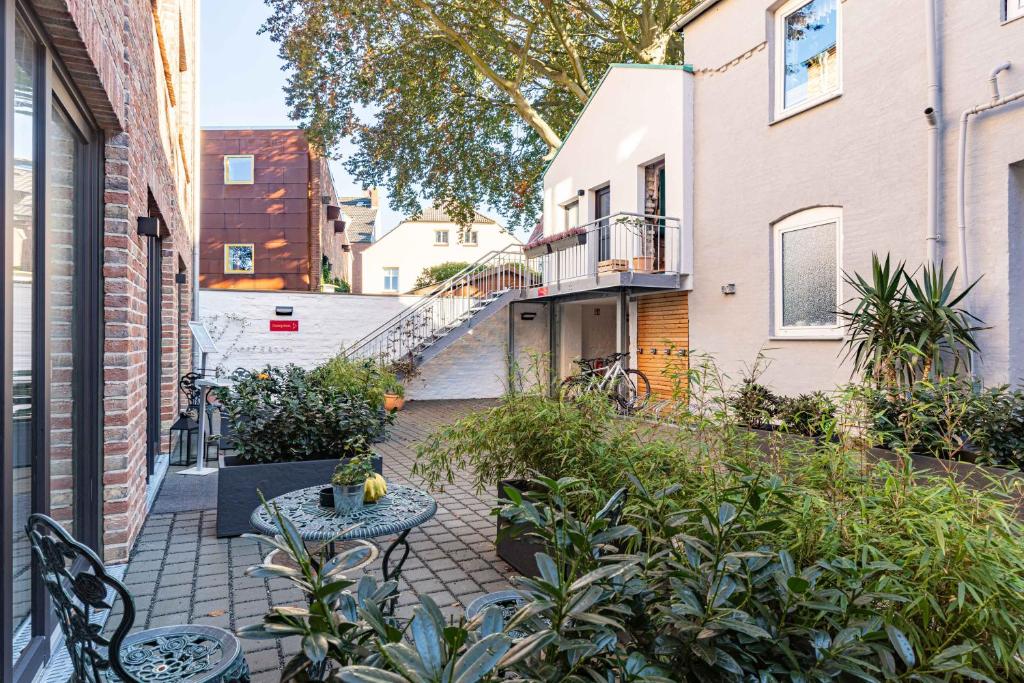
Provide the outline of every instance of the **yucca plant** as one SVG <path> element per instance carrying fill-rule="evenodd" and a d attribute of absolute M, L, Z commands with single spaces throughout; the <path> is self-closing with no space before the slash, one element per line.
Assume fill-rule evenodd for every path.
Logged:
<path fill-rule="evenodd" d="M 891 389 L 911 385 L 916 379 L 942 376 L 966 366 L 967 355 L 978 350 L 975 332 L 985 329 L 977 317 L 960 307 L 976 284 L 977 279 L 955 295 L 956 269 L 946 278 L 942 264 L 936 267 L 922 266 L 919 277 L 906 271 L 905 261 L 893 265 L 888 254 L 883 261 L 873 254 L 870 280 L 857 273 L 844 273 L 844 281 L 856 294 L 845 303 L 849 308 L 838 311 L 839 318 L 845 321 L 847 336 L 844 346 L 845 357 L 852 360 L 855 373 L 862 373 L 877 386 Z M 947 369 L 947 361 L 953 364 Z"/>

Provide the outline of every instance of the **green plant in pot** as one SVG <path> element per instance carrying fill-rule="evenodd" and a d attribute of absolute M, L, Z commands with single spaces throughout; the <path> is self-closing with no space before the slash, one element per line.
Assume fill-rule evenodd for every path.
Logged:
<path fill-rule="evenodd" d="M 389 373 L 382 380 L 382 386 L 384 393 L 384 407 L 386 411 L 391 412 L 401 410 L 404 406 L 404 387 L 397 377 Z"/>
<path fill-rule="evenodd" d="M 347 461 L 339 463 L 331 480 L 333 492 L 335 509 L 340 512 L 349 512 L 361 508 L 364 500 L 366 482 L 374 475 L 371 458 L 369 452 L 351 458 Z"/>

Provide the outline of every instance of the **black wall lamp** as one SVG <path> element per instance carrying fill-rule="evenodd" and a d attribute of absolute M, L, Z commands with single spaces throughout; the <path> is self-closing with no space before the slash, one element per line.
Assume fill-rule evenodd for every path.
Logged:
<path fill-rule="evenodd" d="M 175 273 L 175 284 L 186 284 L 187 280 L 187 274 L 183 272 Z"/>
<path fill-rule="evenodd" d="M 293 306 L 275 306 L 275 314 L 279 316 L 289 316 L 293 315 Z"/>
<path fill-rule="evenodd" d="M 537 317 L 537 313 L 534 311 L 528 311 L 526 312 L 522 312 L 520 315 L 521 320 L 526 321 L 532 321 Z"/>
<path fill-rule="evenodd" d="M 160 237 L 160 221 L 158 217 L 144 216 L 137 219 L 137 231 L 140 236 L 153 237 Z"/>

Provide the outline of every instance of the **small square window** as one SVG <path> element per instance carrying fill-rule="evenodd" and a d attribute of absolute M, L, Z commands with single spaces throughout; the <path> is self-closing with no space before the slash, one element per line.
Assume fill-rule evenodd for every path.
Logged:
<path fill-rule="evenodd" d="M 437 246 L 448 246 L 449 242 L 449 230 L 435 230 L 435 237 L 434 244 Z"/>
<path fill-rule="evenodd" d="M 773 278 L 774 300 L 774 333 L 779 336 L 835 336 L 840 328 L 837 313 L 840 306 L 840 233 L 841 209 L 826 207 L 805 211 L 785 219 L 774 227 L 774 267 Z"/>
<path fill-rule="evenodd" d="M 224 180 L 225 184 L 254 184 L 254 155 L 226 155 L 224 158 Z"/>
<path fill-rule="evenodd" d="M 573 201 L 563 207 L 564 213 L 564 229 L 568 230 L 579 226 L 579 201 Z"/>
<path fill-rule="evenodd" d="M 254 273 L 254 244 L 227 244 L 225 247 L 225 273 L 230 274 L 250 274 Z"/>
<path fill-rule="evenodd" d="M 1006 0 L 1006 19 L 1007 21 L 1018 18 L 1024 17 L 1024 0 Z"/>
<path fill-rule="evenodd" d="M 468 230 L 463 233 L 463 244 L 466 246 L 478 246 L 478 230 Z"/>
<path fill-rule="evenodd" d="M 395 292 L 399 291 L 399 268 L 395 267 L 388 267 L 383 269 L 384 271 L 384 291 Z"/>
<path fill-rule="evenodd" d="M 776 88 L 775 107 L 777 116 L 801 110 L 841 92 L 841 45 L 839 0 L 794 0 L 780 8 L 776 14 L 776 67 L 775 74 Z"/>

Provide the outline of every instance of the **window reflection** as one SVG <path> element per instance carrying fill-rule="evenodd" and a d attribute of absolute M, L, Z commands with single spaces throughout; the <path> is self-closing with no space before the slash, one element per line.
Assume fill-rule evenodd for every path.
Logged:
<path fill-rule="evenodd" d="M 788 108 L 839 90 L 839 63 L 837 45 L 837 0 L 813 0 L 784 18 L 784 107 Z"/>

